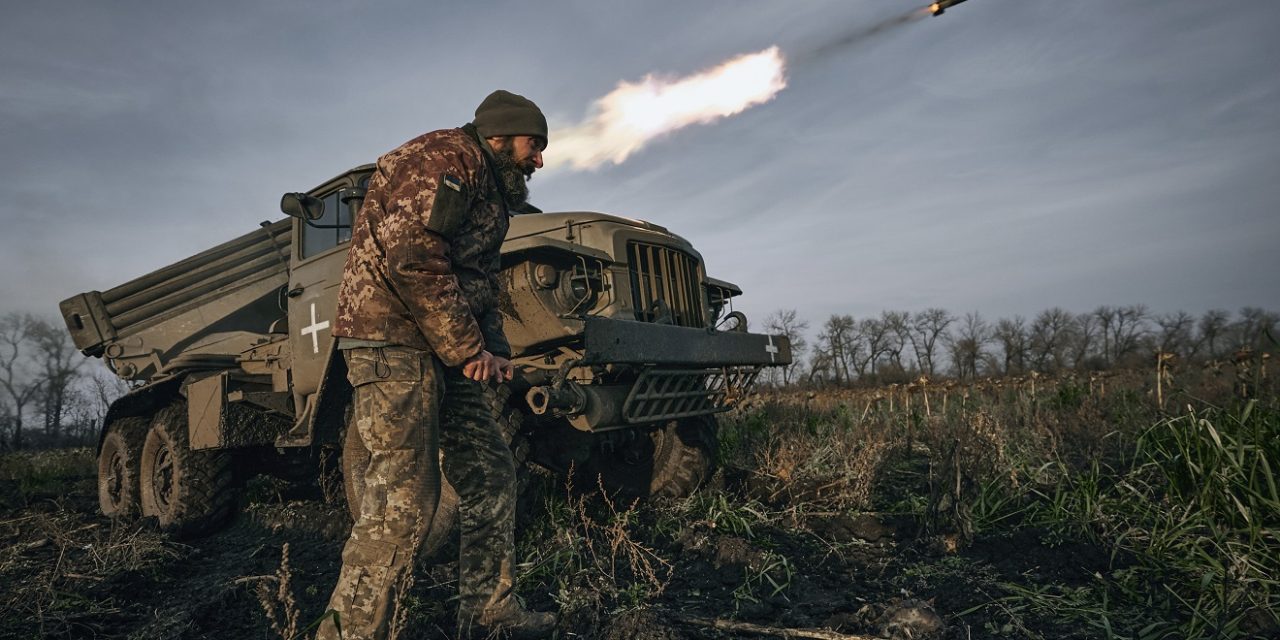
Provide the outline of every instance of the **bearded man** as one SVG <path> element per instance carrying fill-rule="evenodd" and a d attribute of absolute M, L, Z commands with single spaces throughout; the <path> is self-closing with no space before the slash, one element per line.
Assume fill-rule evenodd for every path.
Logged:
<path fill-rule="evenodd" d="M 513 371 L 498 305 L 499 251 L 509 225 L 509 214 L 527 207 L 527 179 L 542 165 L 542 152 L 547 143 L 547 121 L 537 105 L 522 96 L 500 90 L 488 95 L 475 111 L 475 121 L 460 128 L 430 131 L 380 157 L 353 229 L 334 326 L 354 390 L 354 414 L 349 429 L 356 429 L 370 456 L 357 517 L 342 553 L 342 568 L 329 604 L 346 639 L 388 638 L 397 599 L 439 501 L 439 449 L 444 449 L 444 473 L 458 493 L 461 536 L 458 619 L 460 635 L 542 637 L 554 629 L 554 615 L 525 611 L 513 595 L 515 468 L 512 456 L 492 413 L 487 383 L 510 380 Z M 321 625 L 318 638 L 339 637 L 332 615 Z"/>

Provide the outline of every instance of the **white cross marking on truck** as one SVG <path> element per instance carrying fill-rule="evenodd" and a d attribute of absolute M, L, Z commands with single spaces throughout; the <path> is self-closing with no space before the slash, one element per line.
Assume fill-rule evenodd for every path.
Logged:
<path fill-rule="evenodd" d="M 768 335 L 768 344 L 765 348 L 765 351 L 769 353 L 772 362 L 776 362 L 776 355 L 779 351 L 779 348 L 773 344 L 773 339 L 772 335 Z"/>
<path fill-rule="evenodd" d="M 304 335 L 310 334 L 313 344 L 313 353 L 318 353 L 318 332 L 329 327 L 329 321 L 317 322 L 316 313 L 316 306 L 314 302 L 310 304 L 310 315 L 312 324 L 301 329 L 301 334 Z"/>

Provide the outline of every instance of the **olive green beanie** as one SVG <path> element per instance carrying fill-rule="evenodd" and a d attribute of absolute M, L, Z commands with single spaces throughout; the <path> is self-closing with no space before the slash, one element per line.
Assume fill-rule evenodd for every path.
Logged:
<path fill-rule="evenodd" d="M 536 104 L 524 97 L 504 90 L 497 90 L 485 98 L 475 111 L 474 125 L 480 136 L 485 138 L 514 135 L 525 135 L 538 137 L 547 142 L 548 127 L 546 118 Z"/>

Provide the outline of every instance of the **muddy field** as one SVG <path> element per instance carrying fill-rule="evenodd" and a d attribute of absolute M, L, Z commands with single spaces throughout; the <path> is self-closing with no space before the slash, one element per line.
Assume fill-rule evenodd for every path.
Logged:
<path fill-rule="evenodd" d="M 720 469 L 710 484 L 684 500 L 637 502 L 591 489 L 591 479 L 535 475 L 518 534 L 519 594 L 531 608 L 560 611 L 559 638 L 1089 638 L 1280 637 L 1276 616 L 1277 526 L 1273 478 L 1258 476 L 1258 468 L 1276 464 L 1280 438 L 1274 398 L 1233 399 L 1229 385 L 1217 390 L 1217 402 L 1162 412 L 1139 380 L 1103 391 L 1081 381 L 1041 381 L 1033 392 L 1023 381 L 963 389 L 898 389 L 761 397 L 721 421 Z M 6 613 L 0 638 L 289 638 L 302 635 L 323 613 L 348 525 L 344 505 L 327 503 L 317 487 L 258 478 L 247 485 L 237 517 L 220 532 L 190 540 L 171 540 L 147 522 L 117 523 L 98 516 L 92 450 L 12 454 L 0 458 L 0 605 Z M 1227 483 L 1223 516 L 1202 495 L 1179 494 L 1177 479 L 1161 484 L 1160 449 L 1164 432 L 1194 436 L 1204 424 L 1217 426 L 1204 440 L 1238 445 L 1246 486 Z M 452 637 L 454 563 L 445 552 L 421 561 L 401 619 L 421 637 Z M 1206 515 L 1177 534 L 1219 561 L 1193 565 L 1161 555 L 1163 514 L 1138 505 L 1176 504 L 1183 499 Z"/>

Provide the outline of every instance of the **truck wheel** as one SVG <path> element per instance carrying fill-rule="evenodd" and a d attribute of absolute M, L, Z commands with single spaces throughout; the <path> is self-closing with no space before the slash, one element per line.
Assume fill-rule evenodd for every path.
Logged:
<path fill-rule="evenodd" d="M 344 428 L 341 464 L 344 491 L 348 513 L 353 523 L 359 518 L 361 497 L 364 490 L 364 472 L 368 465 L 370 456 L 369 450 L 365 449 L 351 418 L 351 412 L 347 411 L 347 423 Z"/>
<path fill-rule="evenodd" d="M 712 476 L 714 471 L 718 444 L 717 434 L 718 424 L 714 416 L 703 416 L 679 421 L 655 432 L 654 478 L 650 488 L 651 496 L 683 497 L 691 494 Z"/>
<path fill-rule="evenodd" d="M 132 518 L 138 515 L 140 506 L 139 487 L 140 459 L 144 441 L 147 435 L 148 419 L 144 417 L 127 417 L 113 422 L 107 427 L 98 456 L 98 497 L 103 514 L 112 518 Z"/>
<path fill-rule="evenodd" d="M 683 497 L 689 495 L 709 479 L 714 471 L 717 446 L 717 423 L 714 417 L 706 416 L 673 421 L 653 430 L 637 444 L 611 450 L 594 449 L 586 468 L 593 483 L 597 474 L 605 488 L 641 497 Z"/>
<path fill-rule="evenodd" d="M 143 515 L 156 517 L 162 529 L 178 536 L 188 536 L 211 532 L 230 515 L 234 501 L 233 473 L 230 456 L 224 451 L 194 451 L 189 448 L 186 401 L 177 401 L 162 410 L 155 416 L 143 446 L 140 469 L 141 505 Z"/>
<path fill-rule="evenodd" d="M 344 437 L 342 459 L 343 481 L 349 516 L 353 522 L 359 518 L 365 483 L 364 474 L 370 459 L 370 452 L 364 447 L 357 430 L 349 424 Z M 451 525 L 456 515 L 457 499 L 456 492 L 442 475 L 441 480 L 441 491 L 435 519 L 433 520 L 431 532 L 428 536 L 428 544 L 433 539 L 443 516 L 444 520 L 443 524 L 446 529 Z"/>
<path fill-rule="evenodd" d="M 364 472 L 368 465 L 370 456 L 352 423 L 349 419 L 344 438 L 342 464 L 345 490 L 349 513 L 353 522 L 360 516 L 360 498 L 364 489 Z M 455 490 L 441 472 L 441 489 L 437 508 L 421 550 L 422 557 L 432 557 L 447 543 L 456 529 L 459 499 Z M 507 405 L 504 400 L 510 395 L 504 385 L 495 395 L 495 416 L 509 445 L 521 427 L 522 414 L 516 409 Z M 512 446 L 516 463 L 517 495 L 521 495 L 528 482 L 527 469 L 523 463 L 523 437 Z"/>
<path fill-rule="evenodd" d="M 354 425 L 349 424 L 345 434 L 342 457 L 343 482 L 348 511 L 353 523 L 360 517 L 361 499 L 365 486 L 364 473 L 369 463 L 370 453 L 364 446 Z M 455 490 L 442 475 L 441 480 L 441 489 L 438 506 L 424 546 L 427 553 L 433 553 L 443 542 L 456 519 L 458 498 Z"/>

